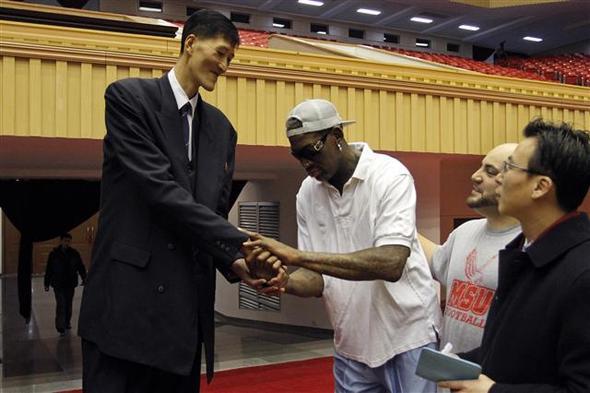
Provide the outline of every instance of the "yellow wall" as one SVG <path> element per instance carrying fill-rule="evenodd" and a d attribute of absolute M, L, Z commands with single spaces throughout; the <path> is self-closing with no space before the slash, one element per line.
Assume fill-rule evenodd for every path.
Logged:
<path fill-rule="evenodd" d="M 413 67 L 388 65 L 360 60 L 247 47 L 242 47 L 226 76 L 219 79 L 217 88 L 213 93 L 203 92 L 205 99 L 225 112 L 238 130 L 240 144 L 287 145 L 283 130 L 284 118 L 291 107 L 305 98 L 325 98 L 333 101 L 344 118 L 357 120 L 356 124 L 346 128 L 348 141 L 365 140 L 378 150 L 482 154 L 498 143 L 517 140 L 524 125 L 534 116 L 556 121 L 571 121 L 579 128 L 590 129 L 590 88 L 482 75 L 450 70 L 425 70 Z M 179 42 L 170 39 L 4 21 L 0 21 L 1 135 L 100 139 L 105 134 L 103 90 L 112 81 L 130 76 L 157 77 L 174 65 Z"/>

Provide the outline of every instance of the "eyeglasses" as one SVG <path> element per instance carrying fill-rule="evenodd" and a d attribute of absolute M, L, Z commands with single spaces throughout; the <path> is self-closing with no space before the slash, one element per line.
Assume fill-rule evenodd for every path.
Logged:
<path fill-rule="evenodd" d="M 290 150 L 293 157 L 299 160 L 305 159 L 308 160 L 312 160 L 322 151 L 325 146 L 326 139 L 330 133 L 327 132 L 317 141 L 302 148 L 297 150 Z"/>
<path fill-rule="evenodd" d="M 503 175 L 505 173 L 511 169 L 517 169 L 530 174 L 542 175 L 544 174 L 540 172 L 535 170 L 523 167 L 520 166 L 508 160 L 507 160 L 503 162 L 502 171 Z"/>

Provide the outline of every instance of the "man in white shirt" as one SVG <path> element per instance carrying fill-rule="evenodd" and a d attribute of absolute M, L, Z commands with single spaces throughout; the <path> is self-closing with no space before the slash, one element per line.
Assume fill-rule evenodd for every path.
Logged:
<path fill-rule="evenodd" d="M 489 309 L 497 287 L 498 279 L 498 252 L 521 232 L 517 219 L 501 214 L 498 210 L 498 199 L 496 193 L 496 177 L 501 172 L 503 163 L 512 153 L 516 147 L 517 143 L 507 143 L 493 148 L 483 159 L 480 168 L 471 175 L 473 187 L 466 201 L 467 205 L 485 218 L 466 222 L 454 230 L 442 246 L 435 244 L 420 235 L 420 240 L 430 263 L 433 276 L 441 285 L 446 301 L 441 339 L 441 346 L 451 342 L 454 352 L 466 352 L 480 345 Z"/>
<path fill-rule="evenodd" d="M 300 251 L 274 240 L 251 234 L 256 240 L 245 243 L 245 247 L 259 247 L 247 260 L 252 270 L 257 271 L 257 264 L 272 263 L 279 257 L 283 264 L 301 267 L 290 276 L 286 289 L 287 293 L 305 297 L 323 296 L 335 333 L 335 359 L 334 372 L 336 392 L 436 392 L 434 384 L 414 375 L 420 348 L 436 346 L 440 315 L 433 282 L 425 257 L 418 241 L 415 220 L 416 195 L 412 176 L 400 162 L 390 156 L 374 153 L 366 143 L 346 143 L 343 133 L 343 126 L 353 121 L 342 121 L 333 104 L 324 100 L 315 99 L 302 102 L 290 112 L 286 125 L 292 154 L 310 174 L 303 182 L 297 196 L 298 242 Z"/>

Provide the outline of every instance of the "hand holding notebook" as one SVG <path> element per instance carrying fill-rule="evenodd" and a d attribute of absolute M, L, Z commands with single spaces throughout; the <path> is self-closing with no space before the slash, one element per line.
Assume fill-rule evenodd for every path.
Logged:
<path fill-rule="evenodd" d="M 442 351 L 438 351 L 427 348 L 422 349 L 416 370 L 416 374 L 421 377 L 435 382 L 449 380 L 466 380 L 477 379 L 481 373 L 481 366 L 475 363 L 465 360 L 459 358 L 455 355 L 447 353 L 451 347 L 449 343 Z"/>

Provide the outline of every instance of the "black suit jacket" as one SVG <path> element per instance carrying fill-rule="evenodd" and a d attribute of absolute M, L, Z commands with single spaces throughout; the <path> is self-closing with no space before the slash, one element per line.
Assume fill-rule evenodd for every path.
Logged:
<path fill-rule="evenodd" d="M 483 372 L 496 382 L 488 393 L 590 393 L 590 221 L 585 213 L 562 222 L 537 239 L 523 253 L 524 235 L 519 236 L 499 252 L 498 288 L 490 309 L 482 340 L 481 346 L 460 356 L 482 364 Z"/>
<path fill-rule="evenodd" d="M 212 376 L 215 278 L 215 267 L 227 274 L 233 261 L 238 258 L 241 243 L 248 238 L 225 220 L 234 166 L 234 157 L 237 135 L 229 121 L 219 110 L 200 99 L 196 111 L 199 122 L 193 124 L 193 133 L 198 150 L 194 165 L 189 164 L 183 141 L 181 117 L 171 88 L 166 75 L 159 79 L 125 79 L 111 84 L 105 92 L 107 133 L 104 140 L 104 157 L 101 190 L 101 212 L 92 260 L 80 312 L 79 333 L 83 338 L 95 343 L 102 353 L 187 376 L 192 368 L 200 338 L 205 343 L 208 377 Z"/>

